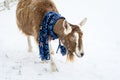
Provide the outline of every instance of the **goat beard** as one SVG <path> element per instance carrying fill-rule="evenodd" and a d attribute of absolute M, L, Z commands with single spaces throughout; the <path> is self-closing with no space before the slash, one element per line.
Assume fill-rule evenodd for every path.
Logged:
<path fill-rule="evenodd" d="M 74 60 L 74 54 L 69 51 L 68 50 L 67 57 L 67 61 L 73 62 Z"/>

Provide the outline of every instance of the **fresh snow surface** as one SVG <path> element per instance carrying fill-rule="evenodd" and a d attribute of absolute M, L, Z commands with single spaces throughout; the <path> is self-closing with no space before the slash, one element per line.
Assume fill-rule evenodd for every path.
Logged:
<path fill-rule="evenodd" d="M 33 53 L 31 53 L 27 52 L 27 43 L 26 36 L 19 31 L 16 24 L 16 19 L 15 15 L 16 5 L 9 10 L 1 11 L 0 14 L 0 80 L 119 80 L 120 78 L 120 8 L 120 1 L 118 0 L 65 0 L 54 0 L 59 11 L 63 16 L 65 16 L 68 22 L 75 24 L 79 23 L 84 17 L 88 17 L 87 23 L 82 28 L 84 35 L 83 34 L 84 50 L 85 54 L 84 57 L 79 59 L 76 56 L 75 62 L 73 63 L 66 62 L 66 56 L 64 57 L 59 53 L 54 56 L 55 63 L 56 63 L 59 70 L 59 72 L 51 72 L 50 65 L 47 63 L 41 63 L 39 56 L 38 48 L 32 37 Z M 58 43 L 58 39 L 52 42 L 53 47 L 55 51 L 56 51 Z"/>

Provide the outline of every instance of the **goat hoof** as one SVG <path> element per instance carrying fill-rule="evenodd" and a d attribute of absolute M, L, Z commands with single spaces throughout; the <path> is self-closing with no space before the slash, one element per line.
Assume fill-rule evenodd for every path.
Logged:
<path fill-rule="evenodd" d="M 59 72 L 57 68 L 53 69 L 52 68 L 52 72 Z"/>

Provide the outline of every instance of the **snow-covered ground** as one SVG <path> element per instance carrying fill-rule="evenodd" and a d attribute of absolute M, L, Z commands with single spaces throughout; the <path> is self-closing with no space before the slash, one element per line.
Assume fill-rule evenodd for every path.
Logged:
<path fill-rule="evenodd" d="M 28 53 L 27 50 L 27 43 L 25 35 L 20 32 L 17 27 L 15 14 L 16 6 L 12 7 L 11 10 L 7 10 L 0 12 L 0 80 L 119 80 L 120 78 L 120 25 L 120 1 L 118 0 L 65 0 L 54 0 L 58 9 L 63 16 L 65 16 L 68 21 L 74 24 L 79 23 L 82 18 L 87 17 L 88 19 L 86 25 L 82 27 L 84 35 L 83 37 L 85 56 L 79 60 L 77 57 L 74 63 L 66 63 L 65 57 L 63 57 L 59 54 L 56 54 L 54 58 L 56 63 L 59 70 L 59 72 L 57 72 L 51 73 L 50 66 L 49 64 L 44 64 L 40 62 L 40 60 L 37 46 L 34 41 L 34 39 L 32 39 L 32 45 L 34 46 L 33 53 Z M 56 39 L 53 43 L 54 50 L 56 51 L 57 45 L 58 43 Z"/>

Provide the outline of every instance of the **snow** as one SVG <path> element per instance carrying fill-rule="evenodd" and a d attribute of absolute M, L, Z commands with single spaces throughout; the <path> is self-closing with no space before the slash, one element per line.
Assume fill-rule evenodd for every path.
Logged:
<path fill-rule="evenodd" d="M 16 24 L 16 19 L 15 14 L 16 6 L 13 7 L 9 10 L 1 11 L 0 14 L 0 80 L 119 80 L 120 76 L 120 57 L 119 59 L 120 53 L 120 23 L 119 25 L 120 17 L 120 9 L 119 11 L 120 4 L 119 6 L 120 1 L 118 0 L 98 0 L 100 1 L 94 0 L 64 0 L 54 0 L 58 9 L 63 16 L 65 16 L 68 21 L 74 24 L 75 24 L 79 23 L 82 18 L 87 17 L 88 19 L 87 23 L 82 28 L 84 34 L 83 38 L 85 55 L 84 57 L 79 59 L 76 56 L 76 59 L 74 63 L 72 63 L 66 62 L 66 56 L 64 57 L 61 56 L 59 52 L 57 55 L 56 53 L 54 58 L 56 63 L 59 70 L 59 72 L 51 72 L 49 63 L 41 63 L 39 56 L 38 48 L 32 37 L 33 53 L 31 53 L 27 52 L 27 41 L 25 35 L 20 32 Z M 58 42 L 57 40 L 56 40 L 52 42 L 53 44 L 54 49 L 56 52 Z"/>

